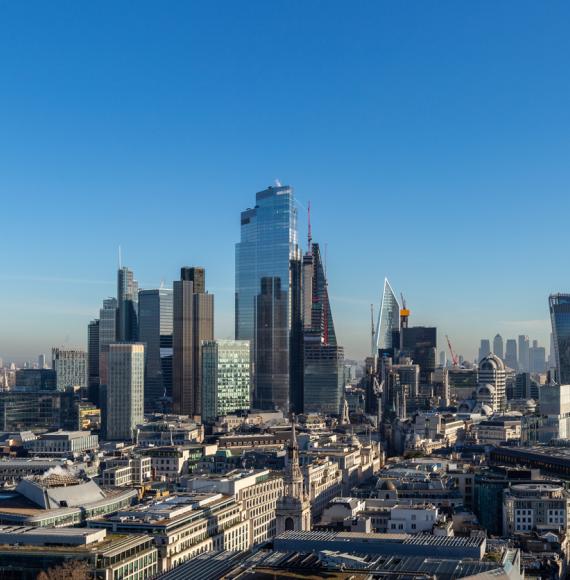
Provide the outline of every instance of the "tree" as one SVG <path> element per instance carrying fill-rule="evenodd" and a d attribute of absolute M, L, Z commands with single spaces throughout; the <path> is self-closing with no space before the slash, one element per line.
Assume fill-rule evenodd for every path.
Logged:
<path fill-rule="evenodd" d="M 93 576 L 87 563 L 80 560 L 70 560 L 58 566 L 53 567 L 45 571 L 40 572 L 37 577 L 37 580 L 90 580 Z"/>

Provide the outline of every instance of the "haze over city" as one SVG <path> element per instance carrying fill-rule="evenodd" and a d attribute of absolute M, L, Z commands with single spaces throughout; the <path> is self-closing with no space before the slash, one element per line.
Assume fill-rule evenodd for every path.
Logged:
<path fill-rule="evenodd" d="M 548 293 L 570 288 L 570 274 L 563 265 L 568 209 L 569 77 L 559 73 L 567 61 L 570 45 L 565 24 L 569 9 L 565 3 L 501 2 L 408 4 L 323 2 L 263 3 L 173 3 L 166 9 L 154 3 L 88 5 L 4 2 L 0 27 L 3 78 L 0 177 L 4 260 L 0 278 L 0 355 L 9 360 L 31 359 L 57 345 L 86 347 L 86 323 L 97 315 L 102 299 L 115 293 L 118 246 L 142 287 L 171 286 L 182 264 L 205 266 L 211 291 L 216 295 L 216 336 L 234 336 L 234 244 L 239 241 L 239 213 L 254 204 L 255 193 L 278 180 L 294 187 L 298 204 L 301 245 L 306 249 L 306 205 L 311 201 L 313 233 L 327 251 L 327 272 L 337 331 L 348 357 L 362 359 L 369 351 L 369 305 L 378 309 L 384 276 L 407 298 L 413 323 L 438 326 L 440 351 L 448 333 L 456 350 L 473 360 L 481 338 L 529 336 L 549 348 Z"/>

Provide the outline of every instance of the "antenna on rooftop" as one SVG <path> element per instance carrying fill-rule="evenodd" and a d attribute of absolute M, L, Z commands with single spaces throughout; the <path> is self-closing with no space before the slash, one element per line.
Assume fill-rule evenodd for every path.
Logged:
<path fill-rule="evenodd" d="M 311 208 L 311 204 L 309 200 L 307 209 L 308 217 L 308 248 L 307 248 L 310 253 L 311 250 L 312 244 L 312 240 L 311 219 L 311 212 L 310 214 Z"/>

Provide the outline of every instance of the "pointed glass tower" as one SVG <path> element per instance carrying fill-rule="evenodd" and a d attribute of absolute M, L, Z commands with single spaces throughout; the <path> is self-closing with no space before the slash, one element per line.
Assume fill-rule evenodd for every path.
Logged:
<path fill-rule="evenodd" d="M 385 278 L 381 306 L 376 329 L 376 336 L 375 341 L 376 349 L 388 349 L 398 345 L 393 345 L 393 333 L 400 330 L 400 316 L 399 318 L 400 305 L 392 288 L 387 278 Z M 374 356 L 378 353 L 376 352 L 372 355 Z"/>

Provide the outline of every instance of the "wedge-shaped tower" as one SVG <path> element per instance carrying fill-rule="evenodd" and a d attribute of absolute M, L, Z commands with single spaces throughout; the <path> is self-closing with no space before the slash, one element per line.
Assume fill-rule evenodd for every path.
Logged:
<path fill-rule="evenodd" d="M 385 277 L 381 306 L 378 318 L 375 341 L 376 351 L 371 354 L 376 355 L 378 349 L 388 349 L 393 347 L 393 337 L 394 331 L 400 331 L 400 305 L 392 288 L 387 278 Z"/>

